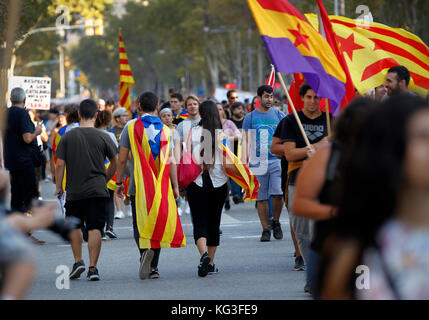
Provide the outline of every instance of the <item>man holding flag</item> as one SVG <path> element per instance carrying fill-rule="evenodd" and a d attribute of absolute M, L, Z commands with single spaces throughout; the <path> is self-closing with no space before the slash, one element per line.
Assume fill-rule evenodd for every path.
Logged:
<path fill-rule="evenodd" d="M 150 92 L 145 92 L 139 96 L 138 111 L 142 116 L 127 123 L 120 137 L 120 146 L 117 176 L 122 177 L 127 162 L 128 156 L 131 150 L 131 171 L 129 189 L 132 210 L 134 237 L 140 252 L 140 262 L 139 277 L 143 280 L 148 278 L 155 279 L 159 277 L 158 268 L 158 262 L 161 248 L 185 246 L 185 237 L 178 214 L 176 202 L 179 196 L 177 177 L 177 171 L 172 150 L 174 146 L 169 128 L 163 124 L 156 114 L 158 99 L 156 95 Z M 121 181 L 116 183 L 116 192 L 120 198 L 124 198 L 124 187 Z"/>

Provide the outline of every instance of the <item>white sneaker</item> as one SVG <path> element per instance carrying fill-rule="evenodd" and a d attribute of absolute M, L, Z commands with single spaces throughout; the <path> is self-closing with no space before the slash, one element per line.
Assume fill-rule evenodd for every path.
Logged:
<path fill-rule="evenodd" d="M 181 216 L 182 216 L 182 210 L 179 206 L 178 208 L 178 215 Z"/>
<path fill-rule="evenodd" d="M 121 211 L 117 211 L 114 217 L 116 219 L 121 219 L 125 218 L 125 216 L 123 212 Z"/>
<path fill-rule="evenodd" d="M 190 214 L 190 207 L 188 202 L 186 202 L 185 211 L 186 214 Z"/>
<path fill-rule="evenodd" d="M 126 218 L 127 217 L 132 217 L 132 215 L 131 206 L 129 205 L 127 206 L 125 206 L 125 210 L 124 210 Z"/>

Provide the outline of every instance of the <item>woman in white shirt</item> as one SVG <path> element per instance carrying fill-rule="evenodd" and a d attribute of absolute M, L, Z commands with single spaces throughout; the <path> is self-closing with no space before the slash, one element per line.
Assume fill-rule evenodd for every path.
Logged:
<path fill-rule="evenodd" d="M 187 187 L 188 200 L 193 217 L 193 234 L 196 245 L 201 256 L 198 268 L 198 275 L 203 278 L 209 273 L 213 273 L 217 272 L 214 262 L 215 253 L 219 242 L 219 229 L 221 218 L 222 209 L 227 193 L 227 178 L 223 166 L 223 156 L 221 152 L 217 147 L 217 140 L 215 137 L 221 138 L 222 125 L 216 105 L 213 101 L 204 101 L 199 108 L 199 112 L 201 117 L 201 121 L 199 125 L 192 128 L 192 137 L 193 155 L 200 163 L 202 170 L 201 174 Z"/>

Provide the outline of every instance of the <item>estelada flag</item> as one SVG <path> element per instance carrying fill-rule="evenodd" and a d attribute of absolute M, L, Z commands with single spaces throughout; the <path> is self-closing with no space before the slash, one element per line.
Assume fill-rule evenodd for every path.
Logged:
<path fill-rule="evenodd" d="M 128 131 L 134 162 L 134 178 L 136 189 L 135 202 L 136 200 L 136 219 L 139 236 L 139 248 L 153 248 L 182 247 L 186 245 L 186 238 L 182 228 L 170 180 L 170 165 L 169 161 L 170 153 L 170 144 L 171 136 L 170 129 L 162 123 L 158 117 L 147 115 L 129 123 L 128 127 Z"/>
<path fill-rule="evenodd" d="M 379 23 L 371 22 L 363 22 L 339 16 L 329 16 L 333 29 L 340 44 L 340 48 L 349 68 L 353 82 L 359 93 L 363 94 L 381 85 L 385 82 L 385 77 L 389 68 L 398 65 L 404 65 L 410 72 L 411 80 L 408 88 L 423 97 L 426 97 L 429 89 L 429 48 L 419 37 L 401 28 L 393 28 Z M 314 28 L 318 28 L 318 21 L 316 15 L 312 14 L 306 14 L 307 19 L 311 22 Z"/>
<path fill-rule="evenodd" d="M 309 84 L 318 96 L 330 99 L 334 116 L 338 113 L 341 102 L 345 94 L 345 86 L 346 78 L 345 73 L 328 43 L 308 22 L 304 16 L 292 5 L 287 0 L 246 0 L 249 6 L 275 68 L 278 72 L 289 73 L 302 73 Z"/>
<path fill-rule="evenodd" d="M 120 93 L 120 99 L 119 104 L 127 110 L 130 115 L 131 113 L 130 109 L 131 101 L 130 93 L 129 89 L 133 86 L 135 82 L 132 74 L 127 55 L 125 48 L 124 42 L 123 42 L 121 30 L 119 30 L 119 71 Z"/>
<path fill-rule="evenodd" d="M 232 165 L 232 170 L 225 169 L 225 173 L 241 187 L 245 191 L 244 202 L 253 201 L 257 201 L 258 193 L 260 185 L 258 180 L 256 177 L 247 166 L 243 164 L 241 160 L 227 147 L 227 140 L 218 140 L 218 147 L 226 159 L 227 163 Z"/>

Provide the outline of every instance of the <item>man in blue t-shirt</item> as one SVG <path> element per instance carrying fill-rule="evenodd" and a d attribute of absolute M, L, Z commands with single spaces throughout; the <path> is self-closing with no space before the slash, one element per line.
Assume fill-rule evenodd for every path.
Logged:
<path fill-rule="evenodd" d="M 257 201 L 257 210 L 263 230 L 260 241 L 270 241 L 271 235 L 269 224 L 269 208 L 268 199 L 273 195 L 273 221 L 272 226 L 274 237 L 281 240 L 283 236 L 279 220 L 283 204 L 283 193 L 281 187 L 281 162 L 279 158 L 270 152 L 270 147 L 274 132 L 279 122 L 285 117 L 284 113 L 272 107 L 274 102 L 273 88 L 267 85 L 263 85 L 258 88 L 257 94 L 260 101 L 260 107 L 247 115 L 244 120 L 243 127 L 243 144 L 242 159 L 244 163 L 249 163 L 252 170 L 260 184 Z"/>

